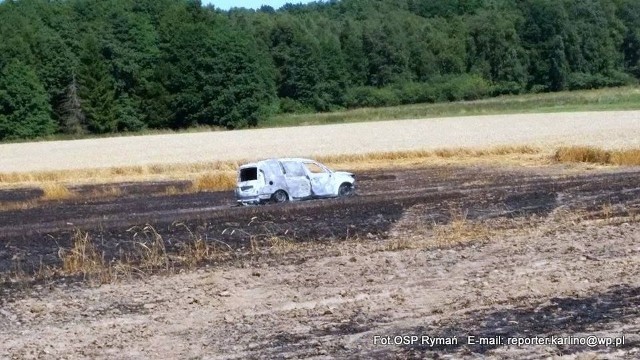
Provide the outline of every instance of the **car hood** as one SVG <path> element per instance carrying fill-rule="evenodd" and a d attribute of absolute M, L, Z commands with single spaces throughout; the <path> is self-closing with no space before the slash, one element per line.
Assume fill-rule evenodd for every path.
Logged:
<path fill-rule="evenodd" d="M 336 175 L 343 176 L 355 177 L 353 173 L 341 171 L 336 171 L 334 172 Z"/>

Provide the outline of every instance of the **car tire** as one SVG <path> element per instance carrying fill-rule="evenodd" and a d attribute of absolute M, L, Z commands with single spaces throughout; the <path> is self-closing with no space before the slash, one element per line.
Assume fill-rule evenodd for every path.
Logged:
<path fill-rule="evenodd" d="M 273 203 L 283 203 L 288 201 L 289 200 L 288 196 L 286 192 L 282 190 L 277 190 L 271 197 L 271 199 Z"/>
<path fill-rule="evenodd" d="M 338 190 L 338 196 L 341 197 L 348 197 L 353 195 L 354 193 L 354 188 L 352 184 L 348 183 L 344 183 L 342 184 L 341 184 Z"/>

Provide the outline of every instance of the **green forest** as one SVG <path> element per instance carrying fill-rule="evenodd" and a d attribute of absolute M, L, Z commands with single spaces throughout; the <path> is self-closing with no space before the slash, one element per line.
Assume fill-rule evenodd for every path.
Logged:
<path fill-rule="evenodd" d="M 66 133 L 76 135 L 211 126 L 233 129 L 256 126 L 277 113 L 324 112 L 340 109 L 476 99 L 500 95 L 597 88 L 633 84 L 640 78 L 640 0 L 336 0 L 299 5 L 288 4 L 277 10 L 265 5 L 258 10 L 238 9 L 223 11 L 192 0 L 6 0 L 0 3 L 0 140 L 26 139 Z"/>

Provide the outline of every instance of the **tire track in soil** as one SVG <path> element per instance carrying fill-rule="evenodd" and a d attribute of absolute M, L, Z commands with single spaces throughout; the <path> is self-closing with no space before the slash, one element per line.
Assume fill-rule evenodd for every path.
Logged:
<path fill-rule="evenodd" d="M 604 206 L 617 204 L 620 211 L 638 211 L 640 194 L 639 169 L 567 176 L 559 169 L 502 170 L 486 167 L 430 167 L 426 168 L 365 172 L 357 174 L 359 196 L 342 199 L 333 199 L 254 207 L 234 207 L 233 195 L 229 192 L 198 193 L 169 196 L 145 193 L 144 186 L 122 198 L 90 202 L 65 201 L 27 210 L 0 212 L 0 273 L 11 271 L 18 256 L 24 271 L 34 271 L 42 264 L 59 265 L 58 251 L 61 247 L 70 248 L 72 235 L 76 228 L 89 232 L 97 246 L 109 260 L 133 249 L 134 227 L 149 224 L 161 235 L 169 252 L 177 252 L 190 237 L 191 232 L 211 242 L 221 241 L 236 249 L 248 248 L 251 238 L 259 242 L 270 236 L 283 236 L 299 241 L 339 239 L 358 236 L 374 239 L 386 237 L 393 225 L 412 207 L 421 204 L 422 219 L 431 223 L 447 223 L 452 212 L 463 211 L 470 220 L 500 217 L 519 217 L 534 214 L 544 215 L 560 207 L 597 211 Z M 5 197 L 22 197 L 17 190 L 15 196 L 4 193 Z M 157 184 L 149 184 L 150 189 L 160 189 Z"/>

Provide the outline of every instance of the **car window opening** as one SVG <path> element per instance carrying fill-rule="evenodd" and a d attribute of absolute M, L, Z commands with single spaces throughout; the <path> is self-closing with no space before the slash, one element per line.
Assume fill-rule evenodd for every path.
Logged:
<path fill-rule="evenodd" d="M 257 168 L 253 167 L 249 167 L 251 168 L 245 168 L 240 170 L 240 180 L 241 182 L 248 181 L 257 180 Z"/>
<path fill-rule="evenodd" d="M 315 163 L 305 163 L 305 165 L 309 172 L 314 174 L 325 173 L 326 173 L 326 170 L 319 165 Z"/>
<path fill-rule="evenodd" d="M 301 177 L 305 176 L 304 168 L 303 168 L 302 164 L 295 162 L 287 161 L 289 162 L 282 162 L 287 177 Z"/>

